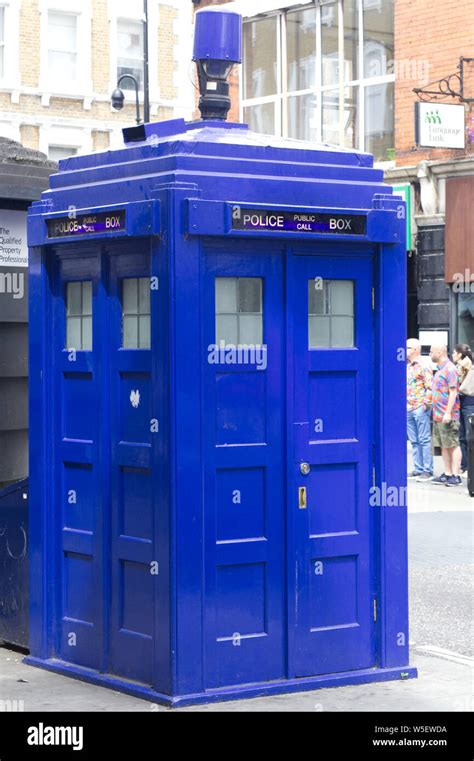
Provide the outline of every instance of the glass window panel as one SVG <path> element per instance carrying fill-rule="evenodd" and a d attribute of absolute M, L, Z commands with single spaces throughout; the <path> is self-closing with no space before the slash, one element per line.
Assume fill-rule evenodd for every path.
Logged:
<path fill-rule="evenodd" d="M 243 114 L 244 122 L 247 123 L 252 131 L 264 134 L 275 134 L 275 104 L 271 102 L 262 104 L 244 107 Z"/>
<path fill-rule="evenodd" d="M 392 73 L 393 69 L 394 43 L 394 0 L 363 0 L 364 53 L 364 73 L 365 77 L 383 76 Z"/>
<path fill-rule="evenodd" d="M 316 83 L 316 7 L 287 14 L 287 46 L 288 92 L 313 88 Z"/>
<path fill-rule="evenodd" d="M 261 294 L 262 286 L 262 282 L 260 278 L 240 278 L 238 282 L 239 284 L 239 312 L 244 313 L 260 313 L 262 310 L 262 299 Z"/>
<path fill-rule="evenodd" d="M 48 29 L 49 49 L 68 53 L 77 51 L 76 50 L 77 19 L 76 15 L 50 11 L 48 17 Z"/>
<path fill-rule="evenodd" d="M 313 279 L 308 281 L 308 306 L 310 315 L 322 315 L 327 312 L 326 305 L 326 289 L 327 291 L 326 281 L 322 282 L 320 279 Z"/>
<path fill-rule="evenodd" d="M 49 51 L 48 57 L 49 73 L 58 81 L 66 82 L 75 81 L 77 72 L 76 61 L 76 54 L 59 52 L 53 51 Z"/>
<path fill-rule="evenodd" d="M 342 280 L 340 281 L 331 281 L 330 288 L 330 311 L 331 315 L 348 316 L 354 316 L 354 281 Z"/>
<path fill-rule="evenodd" d="M 359 139 L 358 126 L 358 87 L 346 87 L 345 92 L 344 123 L 344 146 L 348 148 L 358 148 Z"/>
<path fill-rule="evenodd" d="M 138 282 L 139 288 L 139 298 L 138 309 L 139 313 L 143 315 L 150 314 L 151 292 L 151 282 L 149 278 L 140 278 Z"/>
<path fill-rule="evenodd" d="M 123 314 L 138 314 L 138 280 L 134 278 L 132 279 L 124 279 L 122 285 L 122 292 Z"/>
<path fill-rule="evenodd" d="M 118 21 L 118 43 L 117 72 L 118 78 L 124 74 L 132 74 L 138 81 L 141 88 L 143 79 L 144 32 L 143 23 L 123 19 Z M 133 90 L 133 83 L 129 80 L 124 80 L 123 84 L 123 88 Z"/>
<path fill-rule="evenodd" d="M 330 318 L 325 316 L 314 316 L 310 315 L 308 319 L 309 321 L 309 348 L 330 348 Z"/>
<path fill-rule="evenodd" d="M 85 351 L 91 351 L 92 349 L 93 338 L 92 335 L 92 317 L 84 317 L 82 320 L 82 344 L 81 349 Z"/>
<path fill-rule="evenodd" d="M 67 328 L 66 349 L 72 349 L 81 350 L 82 346 L 81 337 L 81 317 L 67 317 Z"/>
<path fill-rule="evenodd" d="M 277 94 L 277 26 L 278 20 L 276 16 L 250 21 L 244 24 L 243 29 L 244 55 L 244 85 L 245 99 L 261 97 Z"/>
<path fill-rule="evenodd" d="M 338 3 L 334 3 L 321 6 L 321 37 L 322 59 L 322 85 L 334 85 L 338 84 L 339 76 L 338 26 Z"/>
<path fill-rule="evenodd" d="M 82 315 L 92 316 L 92 282 L 88 281 L 82 283 Z"/>
<path fill-rule="evenodd" d="M 288 135 L 290 138 L 310 141 L 318 141 L 318 120 L 317 97 L 313 92 L 312 94 L 297 96 L 290 96 L 288 99 Z"/>
<path fill-rule="evenodd" d="M 0 6 L 0 44 L 4 44 L 5 40 L 5 31 L 4 27 L 5 13 L 5 6 Z"/>
<path fill-rule="evenodd" d="M 224 313 L 233 314 L 237 314 L 238 310 L 237 291 L 238 293 L 237 278 L 216 278 L 216 313 L 219 314 Z"/>
<path fill-rule="evenodd" d="M 339 92 L 337 90 L 322 93 L 322 136 L 323 142 L 335 145 L 339 145 Z"/>
<path fill-rule="evenodd" d="M 123 316 L 123 348 L 135 349 L 139 348 L 138 333 L 138 316 Z"/>
<path fill-rule="evenodd" d="M 238 333 L 238 315 L 216 315 L 216 343 L 219 344 L 222 340 L 226 344 L 237 345 L 239 340 Z"/>
<path fill-rule="evenodd" d="M 58 162 L 63 159 L 73 156 L 77 155 L 78 151 L 78 148 L 70 147 L 67 146 L 49 145 L 48 152 L 48 156 L 50 160 Z"/>
<path fill-rule="evenodd" d="M 151 320 L 149 315 L 144 316 L 139 316 L 139 349 L 149 349 L 151 346 Z"/>
<path fill-rule="evenodd" d="M 474 295 L 470 294 L 458 294 L 458 342 L 470 345 L 471 349 L 474 349 Z"/>
<path fill-rule="evenodd" d="M 246 315 L 244 314 L 239 316 L 239 344 L 246 344 L 259 345 L 263 343 L 262 328 L 262 315 Z"/>
<path fill-rule="evenodd" d="M 67 290 L 67 314 L 73 316 L 80 316 L 82 312 L 82 282 L 76 282 L 74 283 L 68 283 Z"/>
<path fill-rule="evenodd" d="M 336 348 L 348 348 L 354 346 L 354 319 L 351 317 L 336 317 L 331 317 L 331 347 Z"/>
<path fill-rule="evenodd" d="M 368 86 L 365 89 L 365 151 L 373 153 L 376 161 L 390 161 L 394 146 L 394 83 L 387 83 Z"/>
<path fill-rule="evenodd" d="M 358 30 L 359 26 L 358 19 L 358 0 L 344 0 L 343 8 L 344 10 L 344 81 L 350 81 L 358 79 Z"/>

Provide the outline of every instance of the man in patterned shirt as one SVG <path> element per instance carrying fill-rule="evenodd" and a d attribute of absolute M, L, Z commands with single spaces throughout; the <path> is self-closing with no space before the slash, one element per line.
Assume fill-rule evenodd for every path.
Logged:
<path fill-rule="evenodd" d="M 459 381 L 455 365 L 449 359 L 446 345 L 432 345 L 430 355 L 431 359 L 438 367 L 433 379 L 433 441 L 435 446 L 441 447 L 444 466 L 444 472 L 440 477 L 432 479 L 434 483 L 444 484 L 448 486 L 455 486 L 461 483 L 460 470 L 462 456 L 459 439 L 460 422 Z"/>
<path fill-rule="evenodd" d="M 421 363 L 421 343 L 416 339 L 408 339 L 407 344 L 407 423 L 408 436 L 413 451 L 414 470 L 407 478 L 414 478 L 418 481 L 429 481 L 433 475 L 433 458 L 431 446 L 431 427 L 430 423 L 432 395 L 432 371 Z"/>

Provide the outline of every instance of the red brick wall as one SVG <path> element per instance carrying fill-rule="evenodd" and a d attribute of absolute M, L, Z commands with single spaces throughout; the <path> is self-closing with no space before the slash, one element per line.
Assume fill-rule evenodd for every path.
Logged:
<path fill-rule="evenodd" d="M 232 105 L 228 118 L 228 121 L 233 122 L 240 122 L 240 80 L 239 73 L 240 67 L 235 66 L 230 78 L 230 94 Z M 231 0 L 202 0 L 199 4 L 194 6 L 196 11 L 208 6 L 223 5 Z M 197 120 L 201 117 L 197 107 L 199 99 L 199 93 L 197 89 L 196 94 L 196 110 L 194 116 Z M 197 76 L 196 77 L 196 87 L 198 87 Z"/>
<path fill-rule="evenodd" d="M 474 143 L 467 142 L 466 151 L 459 150 L 423 149 L 415 150 L 414 115 L 414 104 L 418 98 L 412 88 L 423 87 L 428 83 L 456 72 L 460 56 L 474 57 L 474 0 L 395 0 L 395 60 L 398 71 L 395 86 L 395 141 L 397 166 L 413 165 L 424 159 L 434 160 L 460 158 L 474 154 Z M 474 128 L 474 104 L 466 104 L 466 127 Z M 409 59 L 411 64 L 410 76 L 403 76 L 403 65 Z M 459 99 L 448 99 L 439 102 L 448 103 L 460 103 Z"/>

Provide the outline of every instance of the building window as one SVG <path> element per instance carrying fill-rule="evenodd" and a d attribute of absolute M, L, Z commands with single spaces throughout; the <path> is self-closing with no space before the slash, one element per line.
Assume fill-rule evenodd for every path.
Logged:
<path fill-rule="evenodd" d="M 249 19 L 244 25 L 244 48 L 242 117 L 254 131 L 286 137 L 327 143 L 373 152 L 377 161 L 388 161 L 393 159 L 394 137 L 393 102 L 394 0 L 335 0 L 324 4 L 296 10 L 289 10 Z"/>
<path fill-rule="evenodd" d="M 151 293 L 150 278 L 128 278 L 123 280 L 122 287 L 122 347 L 128 349 L 151 349 Z"/>
<path fill-rule="evenodd" d="M 308 345 L 310 349 L 321 348 L 349 348 L 354 346 L 354 281 L 348 280 L 323 280 L 319 279 L 308 280 Z"/>
<path fill-rule="evenodd" d="M 77 16 L 72 14 L 53 11 L 49 11 L 48 16 L 48 69 L 50 81 L 66 83 L 76 83 L 77 79 Z"/>
<path fill-rule="evenodd" d="M 138 82 L 141 89 L 143 86 L 144 56 L 144 28 L 141 22 L 122 19 L 119 19 L 117 23 L 118 46 L 117 53 L 117 79 L 125 74 L 133 75 Z M 133 89 L 131 81 L 124 80 L 123 85 L 123 89 Z"/>
<path fill-rule="evenodd" d="M 4 79 L 5 73 L 5 6 L 0 6 L 0 78 Z"/>
<path fill-rule="evenodd" d="M 67 284 L 66 323 L 67 321 L 66 349 L 73 349 L 79 351 L 92 351 L 92 281 L 83 281 L 81 282 L 72 282 Z"/>
<path fill-rule="evenodd" d="M 58 162 L 63 159 L 78 155 L 78 147 L 71 147 L 56 145 L 49 145 L 48 151 L 48 155 L 49 159 L 53 161 Z"/>
<path fill-rule="evenodd" d="M 262 278 L 248 278 L 226 277 L 224 278 L 216 278 L 215 292 L 216 298 L 216 343 L 235 346 L 242 345 L 261 345 L 263 341 Z"/>
<path fill-rule="evenodd" d="M 459 293 L 457 299 L 457 342 L 468 344 L 474 351 L 474 294 L 468 293 Z"/>

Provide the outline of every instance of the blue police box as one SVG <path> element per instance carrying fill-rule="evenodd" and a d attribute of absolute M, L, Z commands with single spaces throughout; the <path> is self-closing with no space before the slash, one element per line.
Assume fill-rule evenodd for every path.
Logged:
<path fill-rule="evenodd" d="M 67 159 L 29 215 L 31 374 L 31 633 L 28 663 L 172 706 L 417 676 L 409 665 L 408 636 L 405 387 L 405 211 L 368 154 L 254 134 L 244 124 L 227 123 L 229 66 L 221 56 L 215 62 L 201 39 L 197 54 L 203 121 L 176 120 L 127 129 L 123 149 Z M 197 16 L 222 51 L 226 48 L 215 28 L 239 29 L 230 62 L 240 60 L 240 17 L 208 9 Z"/>

